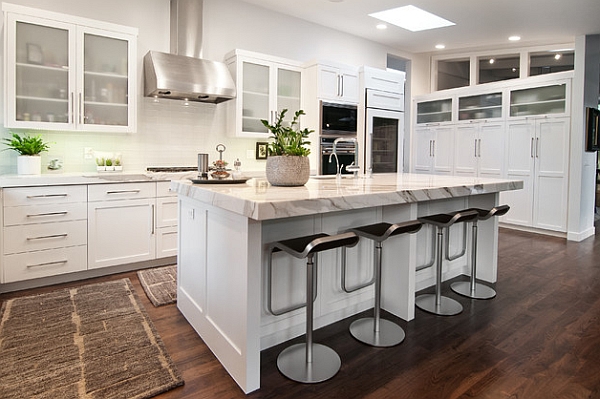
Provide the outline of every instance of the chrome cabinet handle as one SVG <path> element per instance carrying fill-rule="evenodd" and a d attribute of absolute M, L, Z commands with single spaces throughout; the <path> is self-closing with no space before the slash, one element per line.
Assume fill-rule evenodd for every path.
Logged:
<path fill-rule="evenodd" d="M 60 212 L 52 212 L 36 214 L 27 214 L 26 216 L 27 218 L 40 217 L 47 217 L 52 216 L 67 215 L 68 213 L 68 211 L 64 211 Z"/>
<path fill-rule="evenodd" d="M 67 197 L 69 195 L 65 193 L 66 194 L 52 194 L 34 195 L 29 195 L 25 198 L 31 199 L 46 198 Z"/>
<path fill-rule="evenodd" d="M 477 139 L 474 139 L 474 157 L 477 157 Z"/>
<path fill-rule="evenodd" d="M 140 192 L 142 190 L 138 189 L 134 189 L 136 190 L 121 190 L 107 191 L 106 194 L 108 195 L 121 194 L 132 193 L 136 194 Z"/>
<path fill-rule="evenodd" d="M 539 138 L 536 138 L 536 146 L 535 150 L 536 154 L 536 158 L 539 158 L 540 149 L 539 148 Z"/>
<path fill-rule="evenodd" d="M 28 268 L 39 267 L 55 265 L 64 264 L 68 263 L 68 260 L 65 259 L 65 260 L 54 261 L 41 263 L 35 264 L 31 264 L 25 266 Z"/>
<path fill-rule="evenodd" d="M 65 238 L 69 235 L 66 233 L 62 234 L 60 234 L 44 236 L 32 237 L 27 237 L 26 240 L 29 241 L 39 240 L 46 239 L 61 238 Z"/>
<path fill-rule="evenodd" d="M 153 203 L 151 206 L 151 234 L 154 235 L 155 233 L 155 225 L 156 221 L 155 212 L 155 206 Z"/>
<path fill-rule="evenodd" d="M 534 138 L 531 138 L 530 151 L 531 155 L 530 153 L 531 158 L 534 158 Z"/>
<path fill-rule="evenodd" d="M 343 97 L 344 95 L 344 77 L 345 76 L 341 75 L 341 81 L 340 92 L 340 96 Z"/>
<path fill-rule="evenodd" d="M 479 139 L 478 142 L 478 157 L 481 157 L 481 139 Z"/>

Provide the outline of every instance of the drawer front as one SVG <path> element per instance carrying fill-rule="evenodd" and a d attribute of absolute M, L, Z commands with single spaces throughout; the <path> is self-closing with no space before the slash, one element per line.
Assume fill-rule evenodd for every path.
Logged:
<path fill-rule="evenodd" d="M 87 205 L 84 201 L 80 203 L 50 204 L 31 205 L 27 206 L 5 207 L 4 212 L 5 216 L 4 221 L 4 226 L 8 226 L 26 224 L 31 224 L 77 220 L 83 220 L 87 219 Z"/>
<path fill-rule="evenodd" d="M 71 186 L 56 186 L 30 187 L 8 188 L 4 189 L 4 206 L 36 205 L 47 204 L 83 202 L 87 201 L 87 185 L 73 185 Z"/>
<path fill-rule="evenodd" d="M 177 193 L 171 190 L 171 182 L 169 181 L 161 181 L 156 183 L 157 185 L 157 197 L 177 197 Z"/>
<path fill-rule="evenodd" d="M 90 202 L 94 201 L 121 200 L 127 199 L 154 198 L 156 195 L 156 182 L 150 182 L 146 183 L 129 183 L 107 184 L 88 185 L 88 197 Z"/>
<path fill-rule="evenodd" d="M 158 228 L 156 232 L 156 258 L 162 258 L 172 256 L 176 256 L 178 251 L 178 240 L 177 227 L 167 227 L 163 228 Z"/>
<path fill-rule="evenodd" d="M 4 229 L 4 254 L 10 254 L 21 253 L 25 252 L 72 246 L 83 245 L 87 243 L 87 220 L 78 221 L 25 225 L 9 226 Z"/>
<path fill-rule="evenodd" d="M 4 257 L 3 271 L 4 273 L 4 283 L 7 283 L 56 275 L 87 270 L 87 247 L 84 245 L 74 247 L 54 249 L 29 253 L 9 255 Z"/>
<path fill-rule="evenodd" d="M 168 197 L 164 198 L 157 198 L 156 203 L 156 227 L 177 226 L 178 222 L 178 199 L 175 197 Z"/>

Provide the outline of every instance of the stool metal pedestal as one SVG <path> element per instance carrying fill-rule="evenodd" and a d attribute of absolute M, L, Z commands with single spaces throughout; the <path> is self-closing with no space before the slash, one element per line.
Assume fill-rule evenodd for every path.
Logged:
<path fill-rule="evenodd" d="M 377 347 L 389 347 L 394 346 L 402 342 L 405 337 L 405 333 L 403 329 L 395 323 L 380 317 L 381 309 L 382 255 L 382 242 L 391 236 L 408 233 L 415 233 L 420 230 L 422 223 L 418 221 L 408 221 L 406 222 L 392 224 L 384 222 L 355 228 L 349 230 L 361 236 L 375 241 L 375 250 L 374 279 L 375 287 L 374 316 L 357 320 L 352 323 L 349 329 L 352 336 L 358 340 L 366 344 Z M 357 289 L 349 290 L 342 281 L 342 288 L 347 292 L 355 291 Z M 345 255 L 343 258 L 343 268 L 345 268 Z"/>
<path fill-rule="evenodd" d="M 307 258 L 306 289 L 306 342 L 293 345 L 283 350 L 278 356 L 277 365 L 281 373 L 292 380 L 304 383 L 318 383 L 332 378 L 339 370 L 341 366 L 341 360 L 338 354 L 332 349 L 324 345 L 313 343 L 313 302 L 315 269 L 314 256 L 317 252 L 347 246 L 353 246 L 358 243 L 359 237 L 351 232 L 334 235 L 328 235 L 324 233 L 276 242 L 270 246 L 283 251 L 297 258 Z"/>
<path fill-rule="evenodd" d="M 425 224 L 430 224 L 437 227 L 436 261 L 436 273 L 435 294 L 427 294 L 419 295 L 415 300 L 415 305 L 419 308 L 430 313 L 443 316 L 449 316 L 461 313 L 463 309 L 462 305 L 456 300 L 441 295 L 443 250 L 444 236 L 444 230 L 448 228 L 455 223 L 473 221 L 478 215 L 477 211 L 465 211 L 452 214 L 440 214 L 427 216 L 417 219 Z"/>
<path fill-rule="evenodd" d="M 478 220 L 486 220 L 495 216 L 501 216 L 507 213 L 510 208 L 508 205 L 501 205 L 488 210 L 475 208 L 471 209 L 478 212 L 478 218 L 474 219 L 472 223 L 471 246 L 471 272 L 470 281 L 463 281 L 451 283 L 451 289 L 458 294 L 474 299 L 490 299 L 496 297 L 496 292 L 492 287 L 476 282 L 477 260 L 477 247 L 478 225 Z"/>

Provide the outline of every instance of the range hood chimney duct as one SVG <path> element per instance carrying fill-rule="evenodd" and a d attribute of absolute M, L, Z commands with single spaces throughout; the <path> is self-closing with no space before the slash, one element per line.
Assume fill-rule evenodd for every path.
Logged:
<path fill-rule="evenodd" d="M 144 58 L 144 78 L 145 82 L 144 95 L 148 97 L 155 97 L 177 99 L 201 102 L 218 103 L 235 98 L 236 94 L 235 84 L 228 69 L 224 63 L 202 59 L 202 22 L 203 0 L 171 0 L 170 9 L 170 53 L 149 51 Z"/>

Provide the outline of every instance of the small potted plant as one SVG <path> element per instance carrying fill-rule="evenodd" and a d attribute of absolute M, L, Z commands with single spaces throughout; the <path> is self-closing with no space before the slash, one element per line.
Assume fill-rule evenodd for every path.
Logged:
<path fill-rule="evenodd" d="M 97 157 L 96 160 L 97 170 L 98 172 L 105 171 L 106 169 L 105 162 L 106 162 L 104 157 Z"/>
<path fill-rule="evenodd" d="M 308 157 L 310 151 L 308 137 L 313 131 L 306 128 L 299 130 L 299 117 L 305 114 L 303 110 L 299 110 L 295 112 L 293 120 L 289 123 L 283 122 L 288 109 L 283 109 L 274 124 L 269 124 L 268 120 L 260 120 L 263 124 L 272 134 L 273 142 L 269 143 L 268 149 L 269 155 L 267 159 L 266 172 L 267 179 L 271 185 L 278 186 L 302 186 L 308 181 L 310 173 L 310 165 Z"/>
<path fill-rule="evenodd" d="M 49 147 L 49 143 L 43 141 L 41 135 L 31 136 L 27 134 L 21 136 L 17 133 L 12 133 L 11 138 L 4 138 L 3 141 L 9 147 L 6 149 L 11 149 L 17 152 L 19 155 L 17 159 L 17 173 L 20 175 L 37 175 L 41 174 L 41 152 L 48 151 Z"/>

